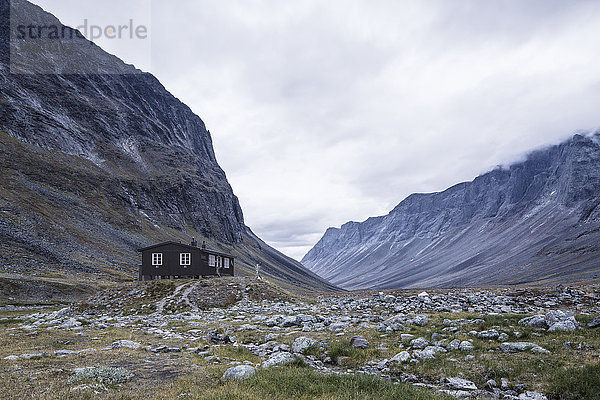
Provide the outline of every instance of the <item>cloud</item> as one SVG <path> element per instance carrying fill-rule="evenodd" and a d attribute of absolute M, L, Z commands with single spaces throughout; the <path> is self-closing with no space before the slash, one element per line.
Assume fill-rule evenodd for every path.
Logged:
<path fill-rule="evenodd" d="M 328 227 L 388 212 L 410 193 L 442 190 L 460 181 L 469 180 L 493 167 L 520 159 L 527 151 L 563 140 L 577 129 L 591 129 L 600 125 L 596 112 L 600 103 L 600 3 L 591 1 L 534 0 L 526 1 L 384 1 L 344 0 L 291 2 L 181 0 L 175 3 L 152 1 L 152 71 L 164 85 L 202 117 L 213 135 L 217 156 L 241 202 L 247 222 L 257 234 L 287 254 L 300 259 Z"/>

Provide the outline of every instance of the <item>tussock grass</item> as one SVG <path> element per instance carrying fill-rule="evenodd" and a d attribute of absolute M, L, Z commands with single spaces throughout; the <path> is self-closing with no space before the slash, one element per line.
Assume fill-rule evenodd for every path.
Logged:
<path fill-rule="evenodd" d="M 550 399 L 563 400 L 596 399 L 600 399 L 600 363 L 593 364 L 579 367 L 572 367 L 565 370 L 557 371 L 554 376 L 549 395 Z"/>
<path fill-rule="evenodd" d="M 323 375 L 309 369 L 303 368 L 285 367 L 287 368 L 275 368 L 259 372 L 256 376 L 241 382 L 227 382 L 206 391 L 202 397 L 196 397 L 208 400 L 225 400 L 234 399 L 245 400 L 262 399 L 285 400 L 310 400 L 314 399 L 329 400 L 385 400 L 389 399 L 399 400 L 403 399 L 422 400 L 445 399 L 445 397 L 403 384 L 394 384 L 383 379 L 365 375 Z"/>
<path fill-rule="evenodd" d="M 381 350 L 370 345 L 367 349 L 360 349 L 351 347 L 350 338 L 346 338 L 330 342 L 329 348 L 327 350 L 327 355 L 331 358 L 333 362 L 341 366 L 351 368 L 355 368 L 365 364 L 367 362 L 380 358 L 382 354 Z"/>

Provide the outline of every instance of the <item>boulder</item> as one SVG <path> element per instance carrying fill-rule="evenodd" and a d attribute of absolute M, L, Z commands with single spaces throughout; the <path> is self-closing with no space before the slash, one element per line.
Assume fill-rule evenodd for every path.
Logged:
<path fill-rule="evenodd" d="M 352 347 L 356 348 L 365 349 L 369 346 L 369 341 L 368 343 L 367 339 L 362 336 L 358 335 L 360 336 L 356 336 L 352 337 L 350 343 Z"/>
<path fill-rule="evenodd" d="M 71 316 L 73 312 L 70 307 L 65 307 L 67 308 L 62 308 L 62 309 L 55 312 L 49 317 L 52 319 L 57 319 L 62 318 L 67 316 Z"/>
<path fill-rule="evenodd" d="M 303 353 L 311 346 L 317 343 L 318 342 L 314 340 L 306 337 L 298 337 L 292 344 L 291 348 L 294 353 Z"/>
<path fill-rule="evenodd" d="M 396 301 L 396 297 L 390 294 L 388 295 L 386 295 L 383 299 L 384 302 L 389 303 L 394 303 Z"/>
<path fill-rule="evenodd" d="M 118 340 L 114 342 L 110 345 L 102 349 L 105 350 L 118 349 L 125 348 L 134 349 L 139 349 L 141 346 L 141 344 L 130 340 Z"/>
<path fill-rule="evenodd" d="M 476 336 L 480 339 L 497 340 L 500 334 L 497 330 L 493 329 L 492 329 L 490 330 L 489 330 L 478 332 Z"/>
<path fill-rule="evenodd" d="M 23 354 L 18 357 L 22 359 L 32 360 L 39 359 L 52 356 L 50 354 L 45 352 L 40 352 L 42 353 Z"/>
<path fill-rule="evenodd" d="M 431 344 L 429 341 L 421 337 L 420 337 L 410 341 L 410 346 L 416 349 L 423 349 Z"/>
<path fill-rule="evenodd" d="M 410 359 L 410 355 L 407 351 L 403 351 L 397 354 L 389 360 L 390 362 L 405 363 L 409 361 Z"/>
<path fill-rule="evenodd" d="M 477 386 L 472 382 L 465 379 L 454 377 L 456 378 L 447 378 L 445 379 L 445 383 L 450 389 L 459 390 L 477 390 Z"/>
<path fill-rule="evenodd" d="M 78 327 L 82 325 L 82 323 L 77 320 L 76 319 L 71 317 L 69 319 L 59 326 L 59 328 L 64 329 L 70 329 Z"/>
<path fill-rule="evenodd" d="M 593 320 L 587 324 L 587 327 L 590 328 L 595 328 L 600 327 L 600 315 Z"/>
<path fill-rule="evenodd" d="M 528 342 L 506 342 L 501 344 L 500 348 L 502 352 L 507 353 L 511 353 L 529 351 L 541 353 L 549 352 L 547 350 L 534 343 Z"/>
<path fill-rule="evenodd" d="M 290 327 L 300 325 L 300 321 L 301 322 L 297 316 L 285 316 L 282 321 L 280 325 L 282 326 L 280 327 Z"/>
<path fill-rule="evenodd" d="M 518 323 L 520 324 L 520 325 L 533 327 L 546 329 L 548 328 L 548 324 L 547 323 L 544 315 L 536 315 L 534 316 L 521 319 Z"/>
<path fill-rule="evenodd" d="M 552 310 L 545 315 L 545 320 L 548 326 L 549 327 L 556 323 L 567 319 L 573 315 L 565 311 L 559 310 Z"/>
<path fill-rule="evenodd" d="M 436 346 L 428 346 L 425 349 L 421 350 L 416 350 L 412 353 L 414 358 L 425 359 L 434 359 L 437 352 L 445 353 L 446 349 Z"/>
<path fill-rule="evenodd" d="M 232 380 L 230 379 L 239 380 L 246 379 L 256 374 L 256 370 L 254 367 L 247 365 L 239 365 L 234 367 L 233 367 L 226 370 L 222 377 L 223 380 Z"/>
<path fill-rule="evenodd" d="M 424 350 L 426 349 L 422 350 L 415 350 L 413 353 L 413 357 L 416 359 L 434 359 L 435 357 L 435 352 L 434 352 L 430 350 Z"/>
<path fill-rule="evenodd" d="M 448 343 L 447 348 L 447 349 L 451 351 L 460 349 L 459 348 L 461 343 L 461 341 L 457 339 L 455 339 Z"/>
<path fill-rule="evenodd" d="M 575 317 L 569 317 L 571 318 L 567 319 L 557 322 L 553 324 L 549 327 L 548 331 L 552 332 L 557 331 L 574 331 L 578 329 L 579 328 L 579 324 L 577 322 L 574 318 Z"/>
<path fill-rule="evenodd" d="M 468 341 L 462 341 L 459 346 L 459 350 L 464 352 L 471 351 L 475 348 L 474 347 L 472 343 Z"/>
<path fill-rule="evenodd" d="M 340 332 L 344 330 L 346 326 L 346 324 L 342 322 L 337 322 L 333 323 L 328 326 L 328 330 L 331 332 Z"/>
<path fill-rule="evenodd" d="M 535 391 L 528 391 L 520 394 L 518 398 L 520 400 L 548 400 L 546 396 L 539 392 Z"/>
<path fill-rule="evenodd" d="M 262 368 L 268 368 L 280 365 L 285 365 L 290 363 L 294 361 L 295 359 L 293 355 L 289 353 L 285 352 L 280 352 L 274 354 L 267 360 L 262 363 Z"/>
<path fill-rule="evenodd" d="M 425 326 L 429 322 L 429 318 L 425 315 L 417 315 L 409 320 L 408 323 L 411 324 L 419 326 Z"/>
<path fill-rule="evenodd" d="M 56 357 L 61 357 L 69 355 L 77 354 L 79 353 L 78 351 L 68 350 L 58 350 L 53 352 Z"/>
<path fill-rule="evenodd" d="M 224 334 L 218 334 L 218 333 L 214 331 L 209 333 L 207 338 L 210 343 L 215 344 L 225 344 L 232 343 L 231 339 L 228 335 Z"/>

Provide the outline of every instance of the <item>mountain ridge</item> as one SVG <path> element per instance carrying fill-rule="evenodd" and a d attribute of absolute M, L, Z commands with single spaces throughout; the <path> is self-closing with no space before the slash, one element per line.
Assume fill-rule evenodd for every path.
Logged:
<path fill-rule="evenodd" d="M 238 260 L 238 273 L 252 275 L 255 263 L 261 263 L 263 275 L 290 289 L 331 291 L 337 289 L 306 269 L 298 262 L 269 247 L 246 226 L 240 204 L 216 159 L 210 134 L 201 118 L 168 91 L 153 75 L 139 71 L 84 39 L 77 39 L 72 53 L 57 56 L 49 50 L 18 57 L 21 69 L 39 62 L 44 72 L 11 73 L 12 63 L 0 66 L 0 181 L 0 274 L 35 274 L 93 280 L 100 276 L 109 279 L 130 279 L 135 276 L 139 257 L 135 249 L 166 240 L 206 240 L 209 247 L 232 253 Z M 11 0 L 10 11 L 18 21 L 49 25 L 61 23 L 55 17 L 25 0 Z M 19 51 L 19 42 L 3 37 L 0 53 L 2 60 L 16 62 L 11 56 Z M 0 22 L 2 32 L 11 27 L 9 17 L 4 14 Z M 83 73 L 62 73 L 80 65 Z M 9 2 L 0 0 L 4 10 Z M 95 67 L 98 73 L 88 73 Z"/>
<path fill-rule="evenodd" d="M 482 175 L 469 182 L 462 182 L 440 192 L 411 194 L 386 215 L 370 218 L 362 222 L 350 222 L 339 228 L 330 228 L 316 245 L 303 258 L 302 263 L 318 274 L 338 285 L 351 289 L 365 288 L 368 284 L 380 288 L 431 286 L 497 285 L 503 283 L 553 283 L 562 279 L 570 281 L 582 272 L 581 279 L 597 278 L 600 266 L 587 256 L 584 251 L 574 251 L 571 257 L 560 257 L 556 254 L 543 257 L 513 241 L 505 232 L 513 232 L 516 238 L 523 235 L 525 220 L 530 218 L 553 233 L 554 237 L 540 235 L 562 250 L 569 249 L 567 239 L 580 242 L 595 254 L 598 250 L 593 240 L 583 243 L 579 234 L 586 236 L 586 227 L 595 231 L 600 220 L 600 175 L 595 167 L 600 167 L 600 133 L 596 132 L 587 136 L 577 134 L 561 144 L 534 151 L 522 162 L 515 163 L 506 168 L 498 168 Z M 513 249 L 523 252 L 520 257 L 500 256 L 490 246 L 498 237 L 513 244 Z M 546 261 L 553 276 L 546 276 L 541 267 Z M 532 237 L 526 241 L 543 253 L 541 243 L 532 243 Z M 570 273 L 565 266 L 571 262 L 579 266 Z M 510 272 L 503 275 L 493 271 L 499 267 Z M 503 251 L 510 252 L 512 246 L 496 246 Z M 526 273 L 527 268 L 538 272 Z"/>

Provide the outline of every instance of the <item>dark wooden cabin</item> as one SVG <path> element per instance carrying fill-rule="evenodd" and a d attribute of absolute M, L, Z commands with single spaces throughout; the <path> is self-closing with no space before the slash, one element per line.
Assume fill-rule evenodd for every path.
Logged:
<path fill-rule="evenodd" d="M 142 253 L 142 263 L 139 269 L 139 280 L 145 280 L 179 278 L 198 278 L 205 276 L 217 275 L 217 268 L 221 276 L 234 276 L 234 257 L 230 255 L 206 249 L 205 245 L 199 248 L 194 240 L 190 245 L 170 241 L 139 249 L 138 252 Z"/>

